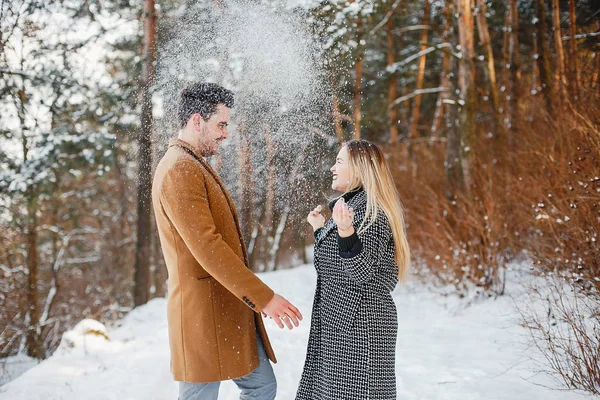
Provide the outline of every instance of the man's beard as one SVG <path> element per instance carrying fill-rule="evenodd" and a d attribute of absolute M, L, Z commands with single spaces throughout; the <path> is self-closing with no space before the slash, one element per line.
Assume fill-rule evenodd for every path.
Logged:
<path fill-rule="evenodd" d="M 214 143 L 216 139 L 211 140 L 207 140 L 205 139 L 208 134 L 207 130 L 205 128 L 201 135 L 201 139 L 199 144 L 199 148 L 200 152 L 203 157 L 208 157 L 212 156 L 216 154 L 218 149 L 218 146 Z"/>
<path fill-rule="evenodd" d="M 217 148 L 211 148 L 206 144 L 205 143 L 200 146 L 200 152 L 203 157 L 209 157 L 215 155 L 217 152 Z"/>

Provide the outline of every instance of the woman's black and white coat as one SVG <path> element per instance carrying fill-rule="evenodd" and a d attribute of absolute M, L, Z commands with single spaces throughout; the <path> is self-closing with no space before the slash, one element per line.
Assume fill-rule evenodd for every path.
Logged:
<path fill-rule="evenodd" d="M 314 264 L 318 275 L 306 360 L 296 400 L 396 400 L 395 353 L 397 331 L 397 313 L 391 294 L 398 281 L 398 268 L 394 259 L 394 243 L 390 226 L 384 213 L 379 210 L 376 222 L 357 236 L 353 236 L 354 245 L 349 250 L 339 239 L 335 222 L 331 219 L 320 229 L 315 232 Z M 367 200 L 366 192 L 361 189 L 344 195 L 348 206 L 354 209 L 354 226 L 356 233 L 365 216 Z"/>

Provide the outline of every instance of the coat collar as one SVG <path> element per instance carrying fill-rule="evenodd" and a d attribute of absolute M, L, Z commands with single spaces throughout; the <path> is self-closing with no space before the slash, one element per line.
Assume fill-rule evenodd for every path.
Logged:
<path fill-rule="evenodd" d="M 183 148 L 187 149 L 195 154 L 197 158 L 199 158 L 203 159 L 203 157 L 198 149 L 187 142 L 178 138 L 171 138 L 169 141 L 168 146 L 169 148 L 175 146 L 183 147 Z"/>
<path fill-rule="evenodd" d="M 362 213 L 358 209 L 366 205 L 367 199 L 367 194 L 361 186 L 359 189 L 346 193 L 330 202 L 330 210 L 338 199 L 343 196 L 348 205 L 352 207 L 355 211 L 355 217 Z M 324 227 L 318 233 L 316 240 L 316 244 L 319 244 L 328 234 L 334 230 L 337 226 L 331 217 L 326 223 Z M 359 219 L 355 218 L 354 223 L 356 230 L 360 223 Z"/>
<path fill-rule="evenodd" d="M 336 203 L 340 198 L 344 198 L 345 202 L 347 203 L 358 194 L 362 192 L 364 192 L 364 190 L 362 186 L 359 187 L 353 190 L 347 192 L 329 202 L 328 206 L 331 212 L 333 209 Z"/>
<path fill-rule="evenodd" d="M 180 147 L 192 153 L 194 157 L 213 177 L 221 187 L 224 192 L 227 193 L 225 186 L 216 172 L 201 154 L 199 150 L 186 141 L 177 138 L 173 138 L 169 140 L 169 147 Z"/>

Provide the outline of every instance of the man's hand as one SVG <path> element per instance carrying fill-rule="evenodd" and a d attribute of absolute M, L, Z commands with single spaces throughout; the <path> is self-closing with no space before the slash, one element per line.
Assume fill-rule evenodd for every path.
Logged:
<path fill-rule="evenodd" d="M 262 310 L 263 315 L 269 316 L 270 318 L 274 319 L 277 324 L 280 328 L 284 328 L 284 322 L 290 330 L 293 329 L 292 322 L 296 327 L 299 326 L 299 320 L 303 319 L 302 315 L 298 309 L 283 297 L 275 293 L 273 297 L 269 302 Z"/>

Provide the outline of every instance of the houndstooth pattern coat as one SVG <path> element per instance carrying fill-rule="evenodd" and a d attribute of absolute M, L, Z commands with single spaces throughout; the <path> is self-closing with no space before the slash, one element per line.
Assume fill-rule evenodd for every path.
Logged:
<path fill-rule="evenodd" d="M 398 268 L 394 259 L 394 244 L 391 229 L 384 213 L 380 211 L 374 224 L 358 236 L 363 247 L 358 254 L 340 253 L 337 238 L 337 228 L 332 218 L 323 227 L 315 232 L 315 244 L 314 261 L 318 276 L 312 314 L 312 321 L 305 365 L 295 400 L 396 400 L 395 353 L 397 331 L 397 312 L 390 293 L 398 282 Z M 354 227 L 357 232 L 365 216 L 367 197 L 362 189 L 351 198 L 347 197 L 347 204 L 355 210 Z"/>

